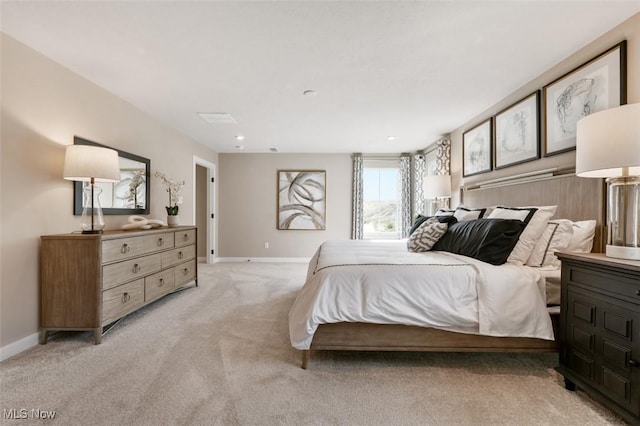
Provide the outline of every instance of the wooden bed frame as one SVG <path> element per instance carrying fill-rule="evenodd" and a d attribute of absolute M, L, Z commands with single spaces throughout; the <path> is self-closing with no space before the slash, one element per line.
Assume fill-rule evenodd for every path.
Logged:
<path fill-rule="evenodd" d="M 315 333 L 309 350 L 302 351 L 302 369 L 307 368 L 312 350 L 393 351 L 462 352 L 557 352 L 557 342 L 533 338 L 496 337 L 467 334 L 414 326 L 359 323 L 345 323 L 321 324 Z M 554 218 L 566 218 L 576 221 L 580 220 L 595 219 L 597 223 L 593 252 L 602 252 L 604 231 L 603 226 L 605 214 L 604 183 L 602 179 L 581 179 L 572 174 L 566 174 L 524 183 L 505 183 L 492 187 L 462 190 L 462 204 L 470 207 L 498 205 L 522 206 L 529 205 L 559 205 Z M 554 331 L 557 329 L 559 313 L 551 314 Z"/>

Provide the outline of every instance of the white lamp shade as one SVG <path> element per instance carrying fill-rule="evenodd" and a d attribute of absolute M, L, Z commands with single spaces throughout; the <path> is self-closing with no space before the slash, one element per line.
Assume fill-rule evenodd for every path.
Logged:
<path fill-rule="evenodd" d="M 451 195 L 451 175 L 431 175 L 425 177 L 423 185 L 424 185 L 424 195 L 426 199 L 430 199 L 450 197 Z"/>
<path fill-rule="evenodd" d="M 95 182 L 116 182 L 120 181 L 120 170 L 118 154 L 115 150 L 106 148 L 86 145 L 69 145 L 66 149 L 63 175 L 64 179 L 76 181 L 90 181 L 93 177 Z"/>
<path fill-rule="evenodd" d="M 609 109 L 589 115 L 579 120 L 577 124 L 576 147 L 576 174 L 581 177 L 602 178 L 640 175 L 640 102 Z"/>

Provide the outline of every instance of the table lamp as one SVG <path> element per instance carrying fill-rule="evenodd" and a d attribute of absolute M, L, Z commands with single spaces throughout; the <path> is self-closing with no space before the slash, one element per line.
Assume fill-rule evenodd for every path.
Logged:
<path fill-rule="evenodd" d="M 610 257 L 635 260 L 640 260 L 640 103 L 636 103 L 612 108 L 586 116 L 578 121 L 576 139 L 576 174 L 581 177 L 592 178 L 606 178 L 607 188 L 607 238 L 606 255 Z"/>
<path fill-rule="evenodd" d="M 447 199 L 451 197 L 451 175 L 430 175 L 425 177 L 423 184 L 423 188 L 425 199 L 435 199 L 435 210 L 448 207 L 446 201 Z"/>
<path fill-rule="evenodd" d="M 89 185 L 84 187 L 83 210 L 81 218 L 81 225 L 82 233 L 89 234 L 101 234 L 105 224 L 99 197 L 102 190 L 94 184 L 98 182 L 120 182 L 120 171 L 118 155 L 117 151 L 107 148 L 84 145 L 70 145 L 66 147 L 63 175 L 64 179 L 75 181 L 89 182 Z"/>

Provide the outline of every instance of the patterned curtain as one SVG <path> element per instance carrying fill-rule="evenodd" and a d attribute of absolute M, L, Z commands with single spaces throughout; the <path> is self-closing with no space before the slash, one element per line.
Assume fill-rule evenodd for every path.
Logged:
<path fill-rule="evenodd" d="M 450 140 L 446 139 L 442 139 L 437 141 L 436 145 L 437 167 L 437 175 L 443 175 L 450 174 L 451 150 L 451 144 Z"/>
<path fill-rule="evenodd" d="M 446 139 L 441 139 L 437 141 L 436 146 L 437 175 L 450 175 L 451 149 L 451 144 L 450 140 Z M 450 198 L 444 199 L 444 204 L 445 208 L 450 208 Z"/>
<path fill-rule="evenodd" d="M 363 239 L 363 158 L 361 154 L 354 154 L 352 157 L 353 162 L 352 205 L 352 239 Z"/>
<path fill-rule="evenodd" d="M 413 209 L 410 215 L 414 218 L 419 214 L 424 212 L 424 196 L 423 183 L 426 170 L 426 164 L 425 155 L 422 153 L 417 153 L 412 156 L 413 163 L 412 174 L 413 192 L 412 190 L 413 198 Z"/>
<path fill-rule="evenodd" d="M 400 220 L 401 224 L 401 238 L 407 238 L 412 224 L 412 207 L 411 184 L 411 155 L 409 154 L 403 153 L 400 158 L 400 162 L 399 166 L 401 183 L 401 205 L 400 212 L 401 216 Z"/>

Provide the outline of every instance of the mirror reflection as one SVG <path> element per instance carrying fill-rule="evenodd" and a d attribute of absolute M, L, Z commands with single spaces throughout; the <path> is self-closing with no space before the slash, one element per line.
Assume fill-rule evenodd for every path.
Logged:
<path fill-rule="evenodd" d="M 150 170 L 150 160 L 124 151 L 116 150 L 119 156 L 120 172 L 120 181 L 116 183 L 95 183 L 102 190 L 99 201 L 104 215 L 117 215 L 148 214 L 149 210 Z M 85 187 L 89 187 L 89 182 L 74 182 L 74 214 L 80 215 L 84 206 L 90 206 L 91 200 L 83 196 Z M 78 144 L 110 147 L 77 137 L 74 137 L 74 144 Z"/>

